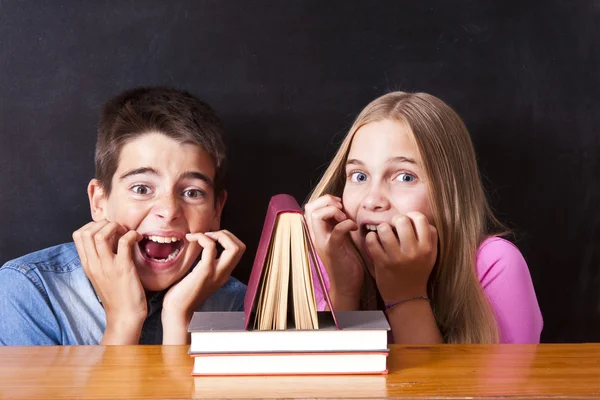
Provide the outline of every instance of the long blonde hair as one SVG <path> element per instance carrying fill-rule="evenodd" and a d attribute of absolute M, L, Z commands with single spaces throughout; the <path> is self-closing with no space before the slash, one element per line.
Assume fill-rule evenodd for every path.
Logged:
<path fill-rule="evenodd" d="M 325 194 L 341 196 L 345 186 L 345 166 L 354 135 L 363 126 L 374 121 L 391 120 L 406 124 L 412 132 L 429 182 L 429 195 L 434 221 L 439 237 L 439 248 L 438 257 L 428 283 L 428 290 L 437 324 L 447 343 L 499 343 L 498 326 L 493 312 L 480 284 L 476 273 L 475 258 L 478 247 L 487 236 L 504 234 L 504 227 L 494 216 L 488 204 L 480 177 L 473 145 L 464 123 L 454 110 L 438 98 L 425 93 L 392 92 L 376 99 L 366 106 L 358 116 L 323 176 L 312 192 L 309 202 Z M 371 278 L 364 285 L 374 285 Z M 363 305 L 365 293 L 363 289 Z"/>

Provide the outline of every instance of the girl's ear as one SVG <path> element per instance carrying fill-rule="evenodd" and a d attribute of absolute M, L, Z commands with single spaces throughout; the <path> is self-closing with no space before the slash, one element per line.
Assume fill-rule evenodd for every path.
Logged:
<path fill-rule="evenodd" d="M 218 196 L 215 203 L 215 217 L 212 230 L 213 229 L 215 231 L 220 230 L 220 224 L 221 216 L 225 203 L 227 199 L 227 192 L 226 190 L 222 190 L 220 194 Z"/>
<path fill-rule="evenodd" d="M 107 214 L 106 210 L 107 200 L 104 189 L 100 182 L 96 179 L 92 179 L 88 185 L 87 191 L 90 204 L 90 208 L 92 219 L 96 222 L 103 220 L 107 218 Z"/>

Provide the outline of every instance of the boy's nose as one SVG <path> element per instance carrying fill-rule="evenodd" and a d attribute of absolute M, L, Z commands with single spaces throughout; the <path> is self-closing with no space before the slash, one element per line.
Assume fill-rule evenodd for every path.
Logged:
<path fill-rule="evenodd" d="M 164 196 L 158 199 L 154 206 L 154 212 L 158 217 L 167 221 L 171 221 L 177 218 L 181 215 L 181 208 L 178 199 L 174 196 L 170 195 L 168 196 Z"/>

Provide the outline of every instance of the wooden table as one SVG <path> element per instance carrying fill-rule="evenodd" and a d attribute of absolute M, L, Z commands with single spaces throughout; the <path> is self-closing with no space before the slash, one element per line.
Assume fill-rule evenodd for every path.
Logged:
<path fill-rule="evenodd" d="M 296 397 L 361 398 L 428 397 L 446 398 L 519 397 L 600 398 L 600 344 L 546 344 L 542 345 L 482 345 L 392 346 L 388 361 L 389 375 L 357 376 L 241 377 L 191 377 L 192 361 L 187 352 L 188 346 L 107 346 L 49 347 L 0 347 L 0 399 L 56 399 L 79 398 L 91 399 L 202 398 L 249 398 Z"/>

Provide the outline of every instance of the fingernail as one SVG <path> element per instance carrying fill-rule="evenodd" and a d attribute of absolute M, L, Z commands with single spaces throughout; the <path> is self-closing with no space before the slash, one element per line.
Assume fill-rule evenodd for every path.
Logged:
<path fill-rule="evenodd" d="M 213 232 L 206 232 L 204 233 L 207 237 L 208 236 L 212 238 L 214 238 L 215 233 Z"/>

